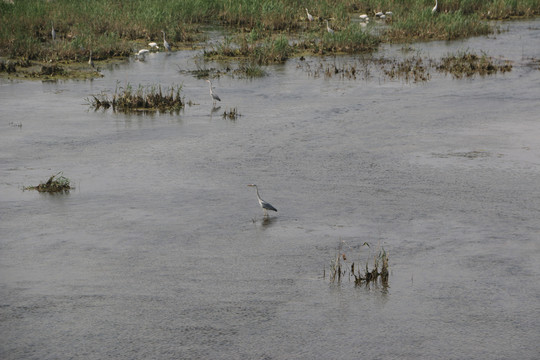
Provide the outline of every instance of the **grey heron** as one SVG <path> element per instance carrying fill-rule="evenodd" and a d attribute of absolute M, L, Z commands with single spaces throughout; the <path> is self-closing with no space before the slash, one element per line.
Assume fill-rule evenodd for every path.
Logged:
<path fill-rule="evenodd" d="M 328 19 L 327 21 L 326 19 L 327 29 L 328 33 L 333 34 L 334 32 L 334 30 L 329 27 Z"/>
<path fill-rule="evenodd" d="M 166 41 L 165 36 L 165 32 L 163 30 L 161 31 L 163 34 L 163 41 L 164 47 L 165 47 L 167 51 L 172 51 L 170 44 Z"/>
<path fill-rule="evenodd" d="M 261 207 L 264 211 L 265 216 L 268 216 L 268 210 L 274 211 L 277 212 L 277 209 L 267 202 L 260 197 L 257 185 L 253 184 L 250 184 L 246 186 L 255 187 L 258 200 L 259 203 Z"/>
<path fill-rule="evenodd" d="M 307 17 L 310 22 L 313 21 L 313 16 L 309 13 L 307 7 L 306 9 Z"/>
<path fill-rule="evenodd" d="M 94 67 L 94 63 L 92 59 L 92 51 L 90 50 L 89 58 L 88 63 L 93 69 Z"/>
<path fill-rule="evenodd" d="M 436 3 L 432 10 L 432 14 L 434 14 L 437 10 L 438 3 L 437 0 L 436 1 Z"/>
<path fill-rule="evenodd" d="M 210 80 L 205 80 L 209 83 L 210 93 L 210 94 L 213 99 L 213 103 L 215 106 L 216 100 L 221 101 L 220 97 L 216 94 L 214 93 L 212 88 L 212 84 Z"/>

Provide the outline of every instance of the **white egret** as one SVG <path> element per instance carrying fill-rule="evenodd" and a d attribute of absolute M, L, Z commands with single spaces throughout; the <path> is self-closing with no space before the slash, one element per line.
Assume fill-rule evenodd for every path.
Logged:
<path fill-rule="evenodd" d="M 363 21 L 369 21 L 369 18 L 367 14 L 362 14 L 358 17 Z"/>
<path fill-rule="evenodd" d="M 166 41 L 165 36 L 165 32 L 163 30 L 161 31 L 163 34 L 163 41 L 164 47 L 165 47 L 167 51 L 172 51 L 170 44 Z"/>
<path fill-rule="evenodd" d="M 377 17 L 381 17 L 383 14 L 383 12 L 379 11 L 377 12 L 375 12 L 375 16 Z"/>
<path fill-rule="evenodd" d="M 305 9 L 307 13 L 307 17 L 310 22 L 313 21 L 313 16 L 309 13 L 307 8 Z"/>
<path fill-rule="evenodd" d="M 327 19 L 326 21 L 327 29 L 328 33 L 333 34 L 334 32 L 334 30 L 329 27 L 329 24 Z"/>
<path fill-rule="evenodd" d="M 261 207 L 264 211 L 265 216 L 267 217 L 268 215 L 268 210 L 274 211 L 277 212 L 277 209 L 274 207 L 269 203 L 262 199 L 259 194 L 257 185 L 253 184 L 249 184 L 248 186 L 253 187 L 255 187 L 257 195 L 258 201 Z"/>
<path fill-rule="evenodd" d="M 391 17 L 393 14 L 393 12 L 391 11 L 387 11 L 385 14 L 386 16 Z"/>
<path fill-rule="evenodd" d="M 155 42 L 151 42 L 147 45 L 150 46 L 152 48 L 154 48 L 159 49 L 158 44 Z"/>
<path fill-rule="evenodd" d="M 437 0 L 436 1 L 436 3 L 432 10 L 432 14 L 434 14 L 437 10 L 438 4 Z"/>
<path fill-rule="evenodd" d="M 139 50 L 136 54 L 136 57 L 139 59 L 143 61 L 145 60 L 145 55 L 150 52 L 149 51 L 148 49 L 143 49 Z"/>
<path fill-rule="evenodd" d="M 205 80 L 209 83 L 210 93 L 210 94 L 213 100 L 213 104 L 215 105 L 216 101 L 221 101 L 220 97 L 216 94 L 214 93 L 212 88 L 212 84 L 210 80 Z"/>

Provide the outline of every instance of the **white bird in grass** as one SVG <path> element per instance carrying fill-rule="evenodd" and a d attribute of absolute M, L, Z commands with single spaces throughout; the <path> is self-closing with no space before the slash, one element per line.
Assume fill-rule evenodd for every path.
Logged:
<path fill-rule="evenodd" d="M 277 212 L 277 209 L 274 207 L 269 203 L 262 199 L 259 194 L 257 185 L 253 184 L 249 184 L 248 186 L 253 187 L 255 187 L 257 195 L 258 201 L 261 207 L 264 211 L 265 216 L 268 217 L 268 210 L 274 211 Z"/>
<path fill-rule="evenodd" d="M 436 1 L 436 3 L 432 10 L 432 14 L 434 14 L 437 10 L 438 3 L 437 0 Z"/>
<path fill-rule="evenodd" d="M 156 42 L 150 42 L 148 45 L 152 48 L 159 49 L 159 48 Z"/>
<path fill-rule="evenodd" d="M 329 27 L 328 19 L 327 21 L 326 19 L 327 29 L 328 33 L 329 33 L 333 34 L 334 32 L 334 30 Z"/>
<path fill-rule="evenodd" d="M 391 17 L 393 14 L 393 12 L 391 11 L 387 11 L 385 14 L 386 16 Z"/>
<path fill-rule="evenodd" d="M 212 84 L 210 80 L 205 80 L 209 83 L 210 93 L 210 94 L 213 100 L 213 104 L 215 105 L 216 104 L 216 100 L 219 101 L 221 101 L 220 97 L 216 94 L 214 93 L 212 88 Z"/>
<path fill-rule="evenodd" d="M 369 18 L 367 14 L 362 14 L 358 17 L 363 21 L 369 21 Z"/>
<path fill-rule="evenodd" d="M 383 14 L 383 12 L 379 11 L 377 12 L 375 12 L 375 16 L 377 17 L 381 17 Z"/>
<path fill-rule="evenodd" d="M 309 13 L 307 8 L 305 9 L 307 13 L 307 17 L 310 22 L 313 21 L 313 16 Z"/>
<path fill-rule="evenodd" d="M 164 47 L 165 47 L 167 51 L 172 51 L 170 44 L 166 41 L 165 36 L 165 32 L 163 30 L 161 31 L 163 34 L 163 41 Z"/>

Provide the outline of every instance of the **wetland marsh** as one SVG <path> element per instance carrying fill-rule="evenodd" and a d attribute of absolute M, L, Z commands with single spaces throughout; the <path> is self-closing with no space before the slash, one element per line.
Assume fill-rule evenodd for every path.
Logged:
<path fill-rule="evenodd" d="M 460 40 L 381 45 L 374 54 L 306 55 L 263 66 L 265 77 L 239 77 L 230 74 L 243 63 L 233 59 L 225 63 L 206 59 L 202 49 L 149 53 L 144 62 L 133 59 L 99 66 L 103 76 L 92 80 L 32 81 L 0 79 L 0 358 L 5 359 L 180 359 L 324 359 L 515 358 L 535 360 L 538 356 L 540 277 L 540 126 L 538 112 L 540 105 L 540 19 L 499 23 L 502 32 Z M 513 65 L 510 71 L 458 78 L 427 66 L 427 82 L 389 76 L 373 59 L 391 59 L 401 65 L 409 59 L 443 59 L 452 54 L 473 54 Z M 83 100 L 94 94 L 113 94 L 118 86 L 181 88 L 183 107 L 174 112 L 122 112 L 92 108 Z M 329 281 L 328 270 L 338 253 L 362 267 L 372 264 L 381 246 L 389 254 L 387 282 L 355 285 L 355 278 Z M 51 194 L 22 190 L 62 171 L 74 188 L 67 193 Z M 263 197 L 280 211 L 265 219 L 250 184 L 257 183 Z M 207 82 L 195 74 L 205 68 L 221 101 L 214 106 Z M 325 76 L 326 69 L 354 69 L 356 76 Z M 207 40 L 220 44 L 226 35 L 214 31 Z"/>

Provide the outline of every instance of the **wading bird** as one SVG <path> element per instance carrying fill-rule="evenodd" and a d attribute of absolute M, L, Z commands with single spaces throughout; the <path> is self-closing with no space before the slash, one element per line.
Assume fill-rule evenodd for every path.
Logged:
<path fill-rule="evenodd" d="M 218 95 L 214 93 L 212 88 L 212 84 L 210 80 L 205 80 L 209 83 L 210 93 L 210 94 L 213 100 L 213 104 L 215 105 L 216 103 L 216 99 L 217 101 L 221 101 L 221 100 Z"/>
<path fill-rule="evenodd" d="M 150 42 L 148 45 L 152 48 L 159 49 L 159 48 L 156 42 Z"/>
<path fill-rule="evenodd" d="M 436 3 L 432 10 L 432 14 L 434 14 L 437 10 L 438 3 L 437 0 L 436 1 Z"/>
<path fill-rule="evenodd" d="M 54 24 L 52 24 L 52 30 L 51 32 L 53 42 L 56 38 L 56 32 L 54 28 Z"/>
<path fill-rule="evenodd" d="M 172 51 L 170 44 L 166 41 L 165 36 L 165 32 L 163 30 L 161 31 L 163 34 L 163 41 L 164 47 L 165 47 L 167 51 Z"/>
<path fill-rule="evenodd" d="M 94 68 L 94 63 L 92 59 L 92 51 L 90 51 L 88 64 L 93 68 Z"/>
<path fill-rule="evenodd" d="M 307 13 L 307 17 L 310 22 L 313 21 L 313 16 L 309 13 L 307 8 L 305 9 Z"/>
<path fill-rule="evenodd" d="M 327 21 L 326 19 L 327 29 L 328 33 L 329 33 L 333 34 L 334 32 L 334 30 L 329 27 L 328 19 Z"/>
<path fill-rule="evenodd" d="M 264 211 L 265 216 L 267 217 L 268 215 L 268 210 L 271 210 L 277 212 L 277 209 L 273 207 L 270 203 L 267 202 L 262 199 L 261 198 L 259 194 L 257 185 L 253 184 L 249 184 L 248 186 L 253 187 L 255 187 L 257 195 L 258 201 L 261 207 Z"/>
<path fill-rule="evenodd" d="M 136 53 L 136 57 L 142 61 L 146 60 L 145 59 L 145 56 L 148 52 L 149 54 L 149 50 L 145 49 L 142 49 L 137 52 L 139 53 Z"/>
<path fill-rule="evenodd" d="M 363 21 L 367 21 L 365 22 L 369 21 L 369 18 L 367 14 L 362 14 L 358 17 Z"/>

